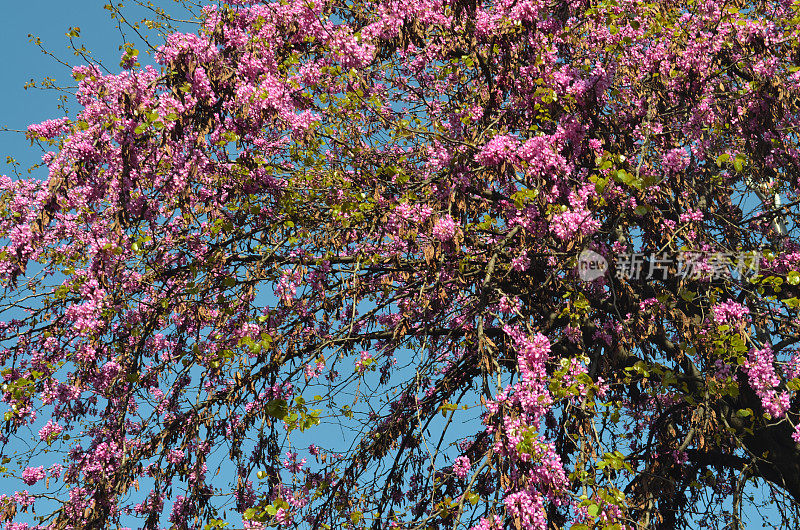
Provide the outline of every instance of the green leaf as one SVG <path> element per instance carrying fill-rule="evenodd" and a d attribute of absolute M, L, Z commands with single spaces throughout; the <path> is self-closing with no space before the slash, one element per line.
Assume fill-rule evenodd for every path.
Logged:
<path fill-rule="evenodd" d="M 728 161 L 730 157 L 730 153 L 723 153 L 717 157 L 716 162 L 718 166 L 722 166 L 723 163 Z"/>
<path fill-rule="evenodd" d="M 288 405 L 286 400 L 280 399 L 276 399 L 268 402 L 266 408 L 267 413 L 272 417 L 276 419 L 282 420 L 287 417 L 288 411 Z"/>
<path fill-rule="evenodd" d="M 587 510 L 588 514 L 592 517 L 596 517 L 598 516 L 600 511 L 600 507 L 596 504 L 592 504 L 588 506 Z"/>
<path fill-rule="evenodd" d="M 788 273 L 787 277 L 786 282 L 792 285 L 798 285 L 800 282 L 800 273 L 797 272 L 799 271 L 792 271 Z"/>
<path fill-rule="evenodd" d="M 796 297 L 790 297 L 792 298 L 782 299 L 781 302 L 783 303 L 788 307 L 792 308 L 796 308 L 800 307 L 800 300 Z"/>
<path fill-rule="evenodd" d="M 680 293 L 679 293 L 682 299 L 688 302 L 693 300 L 697 294 L 692 291 L 688 290 L 681 290 Z"/>
<path fill-rule="evenodd" d="M 598 177 L 595 181 L 595 189 L 598 194 L 602 194 L 604 191 L 608 183 L 607 179 L 599 178 Z"/>

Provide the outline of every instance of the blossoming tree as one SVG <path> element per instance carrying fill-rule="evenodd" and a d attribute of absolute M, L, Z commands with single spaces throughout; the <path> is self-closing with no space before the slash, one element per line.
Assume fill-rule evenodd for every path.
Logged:
<path fill-rule="evenodd" d="M 134 49 L 127 48 L 118 75 L 81 65 L 73 70 L 81 110 L 74 116 L 30 126 L 29 137 L 46 148 L 47 178 L 0 181 L 0 273 L 5 291 L 2 326 L 3 470 L 15 488 L 0 497 L 0 516 L 9 528 L 263 528 L 677 528 L 700 524 L 732 528 L 765 503 L 775 524 L 796 527 L 800 492 L 800 360 L 798 356 L 800 153 L 800 6 L 793 1 L 471 0 L 229 0 L 204 8 L 198 32 L 171 34 L 155 55 L 156 67 L 139 67 Z"/>

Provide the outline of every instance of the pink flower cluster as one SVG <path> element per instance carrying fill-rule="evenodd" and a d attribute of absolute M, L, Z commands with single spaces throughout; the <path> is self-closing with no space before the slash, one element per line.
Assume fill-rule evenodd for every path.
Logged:
<path fill-rule="evenodd" d="M 429 148 L 429 157 L 426 163 L 426 167 L 431 171 L 436 171 L 440 170 L 448 165 L 453 157 L 446 147 L 438 146 Z"/>
<path fill-rule="evenodd" d="M 527 337 L 521 329 L 517 326 L 505 326 L 503 331 L 513 340 L 518 353 L 518 367 L 523 381 L 527 384 L 541 383 L 546 377 L 545 362 L 549 359 L 550 349 L 550 342 L 543 334 L 539 333 L 535 334 L 532 338 Z"/>
<path fill-rule="evenodd" d="M 547 524 L 543 496 L 538 494 L 534 491 L 522 490 L 507 495 L 504 500 L 504 504 L 509 514 L 513 517 L 517 518 L 521 521 L 524 528 L 532 530 L 546 530 Z"/>
<path fill-rule="evenodd" d="M 175 464 L 177 464 L 183 461 L 185 457 L 184 451 L 178 449 L 170 450 L 166 457 L 168 462 Z"/>
<path fill-rule="evenodd" d="M 44 441 L 49 443 L 52 439 L 56 437 L 63 431 L 63 427 L 56 422 L 51 421 L 53 420 L 48 420 L 47 424 L 40 429 L 38 433 L 40 440 Z"/>
<path fill-rule="evenodd" d="M 40 480 L 45 479 L 46 473 L 43 466 L 40 466 L 36 468 L 26 468 L 22 474 L 22 478 L 25 483 L 29 485 L 34 485 Z"/>
<path fill-rule="evenodd" d="M 299 461 L 297 459 L 298 453 L 289 451 L 291 452 L 286 452 L 286 459 L 282 462 L 284 467 L 292 473 L 299 473 L 307 462 L 307 458 L 304 458 Z"/>
<path fill-rule="evenodd" d="M 460 456 L 456 458 L 453 467 L 453 471 L 456 476 L 460 478 L 465 478 L 471 466 L 471 463 L 469 458 L 465 456 Z"/>
<path fill-rule="evenodd" d="M 593 233 L 600 228 L 600 224 L 599 220 L 595 219 L 590 211 L 586 209 L 580 209 L 556 214 L 553 218 L 551 224 L 551 228 L 556 237 L 563 241 L 573 238 L 577 234 L 588 235 Z"/>
<path fill-rule="evenodd" d="M 52 139 L 67 131 L 70 121 L 66 116 L 65 118 L 53 119 L 47 120 L 39 124 L 33 124 L 28 127 L 28 133 L 48 139 Z"/>
<path fill-rule="evenodd" d="M 747 318 L 750 313 L 748 308 L 734 301 L 726 301 L 719 303 L 713 307 L 714 320 L 719 326 L 727 323 L 741 323 Z"/>
<path fill-rule="evenodd" d="M 687 212 L 680 214 L 679 218 L 680 222 L 685 223 L 691 222 L 693 221 L 698 222 L 703 220 L 704 216 L 703 212 L 699 210 L 691 210 L 690 208 Z"/>
<path fill-rule="evenodd" d="M 297 289 L 304 277 L 300 271 L 284 270 L 278 283 L 275 288 L 274 292 L 277 297 L 283 301 L 287 306 L 291 306 L 297 294 Z"/>
<path fill-rule="evenodd" d="M 749 353 L 748 359 L 743 368 L 747 375 L 749 383 L 761 400 L 764 410 L 774 418 L 782 418 L 790 406 L 790 394 L 786 392 L 779 392 L 774 389 L 779 385 L 780 380 L 774 369 L 775 358 L 771 347 L 768 343 L 763 349 L 759 350 L 754 348 Z"/>
<path fill-rule="evenodd" d="M 530 266 L 531 260 L 524 254 L 522 254 L 512 259 L 511 264 L 511 269 L 518 271 L 526 271 Z"/>
<path fill-rule="evenodd" d="M 190 53 L 200 61 L 206 63 L 213 61 L 218 56 L 219 51 L 207 37 L 189 33 L 174 33 L 168 36 L 166 44 L 158 48 L 156 55 L 156 60 L 161 64 L 168 64 L 175 61 L 183 54 Z"/>
<path fill-rule="evenodd" d="M 511 314 L 520 309 L 521 303 L 519 299 L 515 296 L 510 298 L 504 294 L 501 298 L 498 304 L 498 310 L 503 313 L 507 314 Z"/>
<path fill-rule="evenodd" d="M 404 203 L 400 203 L 395 208 L 390 218 L 397 222 L 401 220 L 407 221 L 418 224 L 425 222 L 433 213 L 433 211 L 431 207 L 427 205 Z"/>
<path fill-rule="evenodd" d="M 592 196 L 596 195 L 596 191 L 593 185 L 584 185 L 575 192 L 571 192 L 568 197 L 569 205 L 564 211 L 553 216 L 551 223 L 551 229 L 556 236 L 562 240 L 567 240 L 572 238 L 579 234 L 584 235 L 589 235 L 597 231 L 600 227 L 600 221 L 594 218 L 592 213 L 586 204 Z"/>
<path fill-rule="evenodd" d="M 367 351 L 361 351 L 359 360 L 355 364 L 356 369 L 359 374 L 363 374 L 368 368 L 371 364 L 372 358 L 372 354 Z"/>
<path fill-rule="evenodd" d="M 319 376 L 325 367 L 325 363 L 323 359 L 319 359 L 315 362 L 311 363 L 307 363 L 304 368 L 304 375 L 307 382 Z"/>
<path fill-rule="evenodd" d="M 689 165 L 689 158 L 684 148 L 675 148 L 670 150 L 663 156 L 662 163 L 662 168 L 665 173 L 677 173 L 684 170 Z"/>
<path fill-rule="evenodd" d="M 83 298 L 82 303 L 77 303 L 70 306 L 66 312 L 66 317 L 73 321 L 74 328 L 80 333 L 86 335 L 90 334 L 99 330 L 104 324 L 102 312 L 106 305 L 105 301 L 106 291 L 101 287 L 96 279 L 91 279 L 84 283 L 80 288 L 80 292 Z"/>
<path fill-rule="evenodd" d="M 511 462 L 524 462 L 533 464 L 530 469 L 506 488 L 507 494 L 504 501 L 507 513 L 519 519 L 526 528 L 546 529 L 544 502 L 549 501 L 559 503 L 563 502 L 563 491 L 569 486 L 562 463 L 551 442 L 539 438 L 537 431 L 540 420 L 552 402 L 547 386 L 547 373 L 546 364 L 550 356 L 550 341 L 540 332 L 529 338 L 518 326 L 506 326 L 503 330 L 512 340 L 517 353 L 520 382 L 508 388 L 487 404 L 487 409 L 494 414 L 498 413 L 501 405 L 516 406 L 524 413 L 518 417 L 503 416 L 500 425 L 487 425 L 487 432 L 493 434 L 499 431 L 501 435 L 493 447 L 499 454 L 508 456 Z M 573 372 L 577 374 L 582 372 L 577 366 Z"/>
<path fill-rule="evenodd" d="M 343 27 L 328 40 L 329 44 L 344 68 L 361 68 L 366 66 L 372 61 L 376 49 L 374 45 L 370 43 L 359 41 L 361 40 Z"/>
<path fill-rule="evenodd" d="M 493 138 L 482 147 L 479 153 L 475 157 L 477 161 L 487 166 L 500 164 L 514 155 L 519 144 L 519 140 L 513 136 L 507 135 L 498 135 Z"/>
<path fill-rule="evenodd" d="M 283 508 L 277 510 L 275 517 L 278 523 L 284 526 L 287 526 L 293 523 L 294 518 L 292 513 Z"/>
<path fill-rule="evenodd" d="M 496 450 L 503 454 L 509 451 L 513 452 L 521 440 L 521 434 L 525 429 L 522 420 L 530 425 L 537 426 L 539 421 L 552 401 L 546 386 L 546 362 L 549 357 L 550 345 L 549 340 L 539 333 L 531 339 L 526 336 L 518 326 L 505 326 L 504 331 L 514 342 L 518 358 L 517 362 L 521 381 L 507 388 L 486 404 L 490 413 L 497 414 L 503 405 L 519 406 L 524 414 L 523 418 L 504 417 L 503 431 L 506 437 L 505 441 L 501 440 L 496 443 Z M 495 428 L 491 425 L 486 428 L 493 433 Z"/>
<path fill-rule="evenodd" d="M 434 237 L 442 242 L 446 242 L 452 239 L 456 232 L 456 224 L 453 218 L 449 215 L 444 215 L 435 224 L 432 232 Z"/>

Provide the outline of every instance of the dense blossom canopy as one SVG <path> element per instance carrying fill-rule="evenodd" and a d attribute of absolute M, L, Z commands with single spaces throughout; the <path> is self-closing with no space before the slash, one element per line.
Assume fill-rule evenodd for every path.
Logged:
<path fill-rule="evenodd" d="M 0 497 L 0 515 L 8 528 L 190 528 L 239 527 L 488 529 L 736 527 L 748 511 L 748 490 L 759 484 L 776 524 L 795 527 L 800 499 L 800 358 L 798 354 L 800 167 L 800 5 L 790 0 L 494 0 L 230 0 L 204 8 L 198 32 L 171 34 L 155 54 L 156 66 L 141 67 L 129 46 L 115 75 L 94 66 L 76 66 L 78 114 L 30 126 L 28 136 L 46 149 L 47 178 L 0 180 L 0 273 L 5 292 L 1 330 L 4 471 L 17 488 Z"/>

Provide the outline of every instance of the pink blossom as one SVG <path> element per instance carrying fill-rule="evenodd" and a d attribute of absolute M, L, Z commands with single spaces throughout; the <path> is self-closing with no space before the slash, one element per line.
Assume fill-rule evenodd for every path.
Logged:
<path fill-rule="evenodd" d="M 177 464 L 183 461 L 185 457 L 184 451 L 178 449 L 170 450 L 167 456 L 167 461 L 174 464 Z"/>
<path fill-rule="evenodd" d="M 698 210 L 691 210 L 690 208 L 687 212 L 680 214 L 679 218 L 680 222 L 685 223 L 695 221 L 702 221 L 704 216 L 703 212 Z"/>
<path fill-rule="evenodd" d="M 664 156 L 662 160 L 662 167 L 666 173 L 676 173 L 684 170 L 689 165 L 689 158 L 685 149 L 679 148 L 675 148 L 668 151 Z"/>
<path fill-rule="evenodd" d="M 749 383 L 761 400 L 764 410 L 774 418 L 782 418 L 790 405 L 790 394 L 786 392 L 779 392 L 774 389 L 779 385 L 780 380 L 774 369 L 774 356 L 771 346 L 768 344 L 760 350 L 753 348 L 749 353 L 748 359 L 743 368 L 748 377 Z"/>
<path fill-rule="evenodd" d="M 156 55 L 156 60 L 161 64 L 167 64 L 174 61 L 182 54 L 188 53 L 194 55 L 199 60 L 206 63 L 214 60 L 218 54 L 218 50 L 207 37 L 189 33 L 175 33 L 168 36 L 166 44 L 158 48 Z"/>
<path fill-rule="evenodd" d="M 519 144 L 519 140 L 512 136 L 508 135 L 497 135 L 481 148 L 480 152 L 475 157 L 477 161 L 485 165 L 495 165 L 500 163 L 507 159 L 514 154 Z"/>
<path fill-rule="evenodd" d="M 278 523 L 284 526 L 287 526 L 293 523 L 293 515 L 289 512 L 283 508 L 277 510 L 275 517 Z"/>
<path fill-rule="evenodd" d="M 436 223 L 433 228 L 433 236 L 442 242 L 446 242 L 450 240 L 454 237 L 456 230 L 456 223 L 450 215 L 443 215 Z"/>
<path fill-rule="evenodd" d="M 719 303 L 713 307 L 714 317 L 714 321 L 719 325 L 727 323 L 736 323 L 743 322 L 750 312 L 748 308 L 734 301 L 725 301 Z"/>
<path fill-rule="evenodd" d="M 45 479 L 46 473 L 43 466 L 40 466 L 36 468 L 26 468 L 22 474 L 22 478 L 25 483 L 29 485 L 34 485 L 40 480 Z"/>
<path fill-rule="evenodd" d="M 292 473 L 299 473 L 308 460 L 304 458 L 298 462 L 297 459 L 298 454 L 295 452 L 287 452 L 286 454 L 287 458 L 283 462 L 283 466 Z"/>
<path fill-rule="evenodd" d="M 556 236 L 563 241 L 571 238 L 578 234 L 589 235 L 600 229 L 600 223 L 598 219 L 593 218 L 591 212 L 584 209 L 569 211 L 554 215 L 551 224 L 551 229 Z"/>
<path fill-rule="evenodd" d="M 49 443 L 52 439 L 56 437 L 63 431 L 63 427 L 62 427 L 56 422 L 51 421 L 53 420 L 48 420 L 47 424 L 40 429 L 38 433 L 40 440 L 45 441 Z"/>
<path fill-rule="evenodd" d="M 29 126 L 28 131 L 29 133 L 43 137 L 47 139 L 52 139 L 61 134 L 67 131 L 70 120 L 66 118 L 53 119 L 47 120 L 39 124 Z"/>
<path fill-rule="evenodd" d="M 456 476 L 460 478 L 465 478 L 471 466 L 469 458 L 465 456 L 457 457 L 453 466 L 453 471 Z"/>
<path fill-rule="evenodd" d="M 355 363 L 355 367 L 358 373 L 361 374 L 368 370 L 373 363 L 372 354 L 367 351 L 362 351 L 360 354 L 359 360 Z"/>
<path fill-rule="evenodd" d="M 511 264 L 511 268 L 518 271 L 526 271 L 530 266 L 531 261 L 526 255 L 522 254 L 512 259 Z"/>
<path fill-rule="evenodd" d="M 315 378 L 317 378 L 325 367 L 325 362 L 322 360 L 318 360 L 313 363 L 307 363 L 304 368 L 304 375 L 307 382 Z"/>

